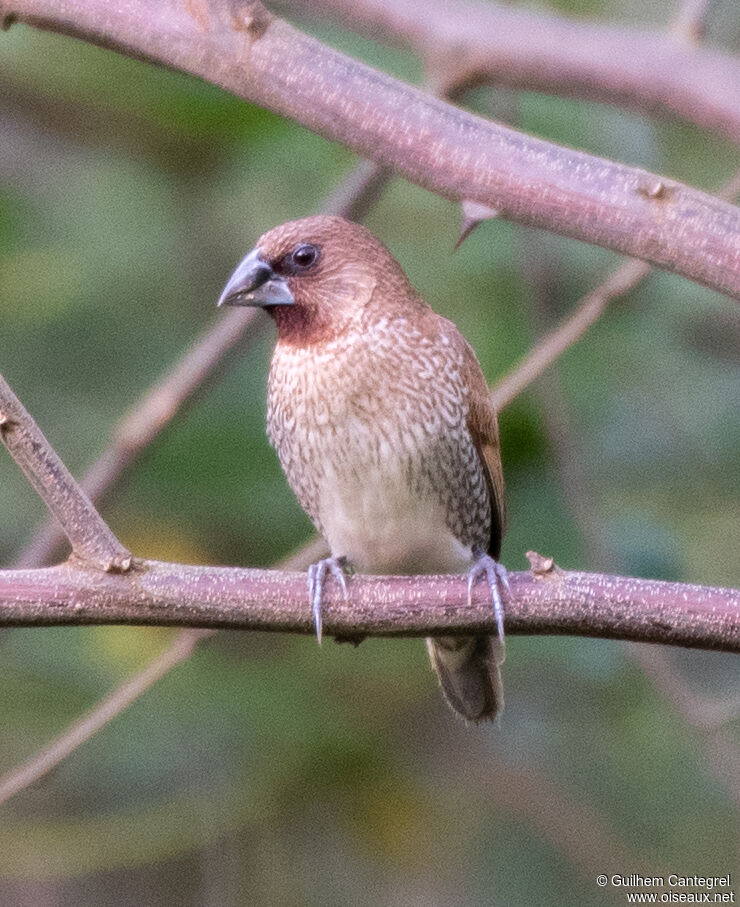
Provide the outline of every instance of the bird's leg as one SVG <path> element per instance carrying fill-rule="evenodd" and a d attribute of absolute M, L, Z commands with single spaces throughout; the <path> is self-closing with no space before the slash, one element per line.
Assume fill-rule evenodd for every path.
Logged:
<path fill-rule="evenodd" d="M 316 635 L 319 645 L 322 640 L 322 602 L 324 582 L 328 572 L 340 583 L 345 599 L 347 596 L 347 585 L 345 575 L 345 569 L 348 565 L 347 558 L 331 556 L 309 566 L 307 573 L 309 598 L 311 603 Z"/>
<path fill-rule="evenodd" d="M 504 610 L 500 592 L 500 586 L 506 590 L 507 595 L 511 594 L 507 571 L 505 567 L 488 554 L 479 546 L 475 545 L 472 550 L 475 561 L 468 572 L 468 605 L 472 607 L 472 600 L 473 588 L 476 582 L 482 575 L 486 576 L 491 594 L 497 626 L 498 650 L 496 657 L 496 662 L 501 665 L 505 659 Z"/>

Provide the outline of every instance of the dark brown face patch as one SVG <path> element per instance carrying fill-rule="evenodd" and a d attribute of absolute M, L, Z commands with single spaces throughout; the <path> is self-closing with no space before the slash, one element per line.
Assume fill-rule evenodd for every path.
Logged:
<path fill-rule="evenodd" d="M 366 228 L 337 217 L 317 216 L 281 225 L 263 235 L 257 243 L 261 255 L 279 276 L 286 280 L 296 304 L 281 310 L 276 307 L 268 310 L 277 323 L 280 342 L 291 346 L 312 345 L 333 339 L 346 330 L 369 300 L 377 284 L 385 281 L 403 296 L 413 292 L 402 270 L 389 251 Z M 399 293 L 390 291 L 384 294 L 389 300 Z"/>

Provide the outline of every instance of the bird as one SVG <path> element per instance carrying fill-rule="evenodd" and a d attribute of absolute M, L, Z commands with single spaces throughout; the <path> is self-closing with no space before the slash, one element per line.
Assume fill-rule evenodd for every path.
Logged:
<path fill-rule="evenodd" d="M 375 574 L 467 573 L 469 603 L 476 581 L 487 578 L 498 627 L 496 636 L 428 638 L 428 651 L 444 695 L 452 710 L 471 724 L 494 719 L 504 707 L 500 667 L 504 657 L 502 587 L 509 595 L 508 574 L 498 559 L 506 522 L 504 484 L 497 420 L 484 374 L 470 345 L 452 322 L 436 313 L 419 294 L 392 253 L 364 226 L 337 216 L 318 215 L 287 222 L 264 233 L 231 275 L 217 304 L 264 307 L 277 324 L 277 338 L 269 370 L 267 397 L 267 433 L 297 500 L 328 543 L 331 555 L 308 568 L 308 587 L 317 635 L 321 640 L 321 600 L 325 582 L 333 577 L 347 596 L 347 571 Z"/>

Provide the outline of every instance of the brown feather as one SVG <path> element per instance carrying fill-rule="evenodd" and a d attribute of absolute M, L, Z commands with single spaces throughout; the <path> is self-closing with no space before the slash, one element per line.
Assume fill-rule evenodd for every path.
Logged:
<path fill-rule="evenodd" d="M 506 527 L 505 489 L 496 414 L 490 398 L 490 392 L 484 380 L 476 359 L 468 377 L 468 386 L 470 390 L 470 408 L 468 418 L 468 428 L 484 467 L 491 503 L 491 533 L 487 551 L 495 559 L 499 558 L 502 540 Z"/>

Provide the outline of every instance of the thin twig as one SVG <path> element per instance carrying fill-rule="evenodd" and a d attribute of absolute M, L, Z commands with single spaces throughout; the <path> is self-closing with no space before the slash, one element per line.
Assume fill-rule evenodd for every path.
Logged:
<path fill-rule="evenodd" d="M 621 265 L 601 284 L 578 303 L 573 314 L 568 316 L 560 325 L 542 338 L 509 373 L 498 382 L 491 393 L 495 409 L 502 409 L 510 403 L 527 387 L 542 374 L 565 352 L 579 340 L 604 312 L 610 301 L 623 295 L 635 286 L 654 269 L 642 261 L 628 260 Z"/>
<path fill-rule="evenodd" d="M 591 291 L 576 304 L 574 312 L 538 341 L 509 373 L 497 381 L 492 391 L 491 398 L 495 408 L 500 410 L 507 406 L 527 387 L 539 377 L 573 345 L 577 342 L 602 315 L 610 302 L 622 296 L 634 288 L 653 271 L 652 267 L 638 260 L 629 260 L 624 262 L 597 287 Z M 718 191 L 718 197 L 732 202 L 740 193 L 740 170 Z"/>
<path fill-rule="evenodd" d="M 216 631 L 187 628 L 179 631 L 169 643 L 168 648 L 150 661 L 82 716 L 78 717 L 53 740 L 23 763 L 12 768 L 0 777 L 0 804 L 16 793 L 41 779 L 84 743 L 102 729 L 159 681 L 168 672 L 189 657 L 197 643 L 204 638 L 212 635 Z M 316 539 L 303 546 L 277 565 L 277 569 L 296 570 L 301 569 L 323 556 L 327 548 L 322 539 Z"/>
<path fill-rule="evenodd" d="M 120 543 L 64 465 L 30 415 L 22 405 L 4 378 L 0 374 L 0 438 L 8 450 L 51 512 L 60 523 L 72 546 L 74 555 L 86 564 L 105 571 L 126 572 L 131 565 L 132 555 Z"/>
<path fill-rule="evenodd" d="M 703 38 L 706 30 L 705 20 L 711 0 L 680 0 L 679 7 L 669 30 L 672 36 L 687 44 L 694 50 L 699 41 Z"/>
<path fill-rule="evenodd" d="M 229 352 L 244 343 L 247 330 L 254 322 L 248 317 L 237 320 L 227 313 L 195 345 L 162 380 L 153 386 L 120 425 L 112 444 L 96 462 L 83 480 L 93 497 L 98 497 L 113 487 L 125 470 L 158 435 L 175 415 L 203 386 L 223 364 Z M 215 631 L 186 628 L 177 633 L 165 650 L 115 689 L 81 718 L 77 718 L 43 749 L 0 777 L 0 803 L 41 778 L 126 709 L 169 671 L 188 657 L 199 640 L 211 635 Z M 356 220 L 362 219 L 375 202 L 392 175 L 389 171 L 362 160 L 326 201 L 323 210 Z M 21 556 L 19 566 L 34 566 L 49 558 L 63 537 L 54 523 L 43 528 Z M 326 554 L 326 542 L 316 537 L 277 564 L 278 569 L 301 570 Z"/>
<path fill-rule="evenodd" d="M 335 51 L 270 14 L 258 0 L 247 0 L 237 6 L 210 3 L 196 15 L 192 6 L 169 0 L 131 0 L 121 5 L 99 0 L 0 0 L 0 22 L 10 24 L 16 21 L 67 34 L 204 78 L 250 101 L 296 121 L 319 134 L 397 171 L 409 180 L 453 200 L 478 202 L 496 210 L 504 217 L 634 256 L 740 299 L 740 210 L 700 191 L 652 173 L 533 138 L 467 112 Z"/>
<path fill-rule="evenodd" d="M 608 543 L 593 502 L 593 485 L 582 449 L 583 445 L 575 428 L 560 380 L 560 370 L 556 367 L 549 381 L 539 386 L 544 424 L 555 456 L 556 469 L 563 487 L 564 498 L 582 537 L 591 569 L 617 571 L 621 565 Z M 638 664 L 647 678 L 689 725 L 701 731 L 704 737 L 705 751 L 710 768 L 737 801 L 740 796 L 740 788 L 730 772 L 723 771 L 722 759 L 718 759 L 714 739 L 722 737 L 722 725 L 740 715 L 740 698 L 712 699 L 693 693 L 669 660 L 667 650 L 627 643 L 624 648 L 627 655 Z M 531 254 L 524 270 L 530 282 L 540 321 L 550 306 L 547 296 L 548 278 L 534 263 Z M 724 188 L 725 193 L 737 192 L 735 179 Z M 734 757 L 724 754 L 724 765 Z"/>
<path fill-rule="evenodd" d="M 168 372 L 144 393 L 140 399 L 121 420 L 114 433 L 112 442 L 89 468 L 81 480 L 81 486 L 92 501 L 99 501 L 115 487 L 129 468 L 169 425 L 174 417 L 193 404 L 236 355 L 244 351 L 246 344 L 254 340 L 264 319 L 260 309 L 230 309 L 218 316 Z M 321 210 L 360 221 L 377 199 L 392 175 L 390 171 L 367 161 L 361 161 L 338 186 L 323 205 Z M 52 562 L 59 555 L 64 537 L 55 521 L 47 520 L 16 559 L 15 566 L 21 568 L 34 567 Z"/>
<path fill-rule="evenodd" d="M 76 719 L 69 729 L 27 760 L 0 777 L 0 804 L 5 801 L 46 774 L 142 695 L 175 666 L 188 658 L 199 639 L 204 635 L 208 635 L 208 631 L 187 629 L 179 632 L 171 642 L 166 650 L 147 664 L 145 668 L 122 684 L 86 714 Z"/>

